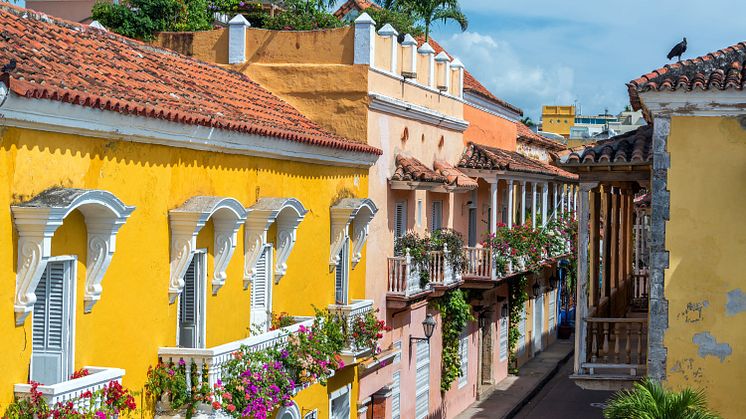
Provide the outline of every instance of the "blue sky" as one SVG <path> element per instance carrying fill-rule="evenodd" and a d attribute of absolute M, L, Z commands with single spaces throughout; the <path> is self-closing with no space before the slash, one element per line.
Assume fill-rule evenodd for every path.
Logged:
<path fill-rule="evenodd" d="M 628 102 L 625 83 L 649 71 L 664 65 L 668 51 L 686 35 L 689 50 L 684 57 L 694 57 L 746 40 L 746 32 L 739 4 L 736 0 L 709 0 L 705 2 L 682 0 L 631 0 L 619 2 L 583 0 L 552 1 L 548 0 L 461 0 L 462 9 L 470 19 L 469 29 L 462 34 L 455 24 L 436 24 L 433 35 L 453 55 L 461 59 L 472 73 L 496 95 L 524 109 L 525 113 L 538 121 L 542 104 L 573 104 L 576 100 L 585 114 L 603 112 L 606 107 L 612 114 L 621 111 Z"/>

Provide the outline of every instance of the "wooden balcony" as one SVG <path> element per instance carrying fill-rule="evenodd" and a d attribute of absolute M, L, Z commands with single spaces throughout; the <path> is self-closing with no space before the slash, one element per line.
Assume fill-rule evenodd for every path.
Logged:
<path fill-rule="evenodd" d="M 76 410 L 88 410 L 92 403 L 100 403 L 99 399 L 83 397 L 84 393 L 89 392 L 94 393 L 104 388 L 112 381 L 118 381 L 121 385 L 122 377 L 126 374 L 123 369 L 115 368 L 97 367 L 87 366 L 83 368 L 89 370 L 89 375 L 80 378 L 67 380 L 57 384 L 49 385 L 39 385 L 37 389 L 50 407 L 54 407 L 58 403 L 63 403 L 72 402 Z M 19 397 L 30 397 L 31 393 L 31 384 L 15 384 L 14 389 L 15 394 Z"/>

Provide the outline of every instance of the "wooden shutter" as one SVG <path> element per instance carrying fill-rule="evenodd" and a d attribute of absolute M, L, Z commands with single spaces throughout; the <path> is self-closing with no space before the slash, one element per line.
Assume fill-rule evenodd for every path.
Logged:
<path fill-rule="evenodd" d="M 392 419 L 400 419 L 400 371 L 396 371 L 393 373 L 392 396 Z"/>
<path fill-rule="evenodd" d="M 251 286 L 251 312 L 250 312 L 252 328 L 264 331 L 268 331 L 269 314 L 271 310 L 271 275 L 272 257 L 270 245 L 265 247 L 257 263 Z"/>
<path fill-rule="evenodd" d="M 423 419 L 428 417 L 429 409 L 429 372 L 430 350 L 429 343 L 422 341 L 416 343 L 416 384 L 415 419 Z"/>
<path fill-rule="evenodd" d="M 335 269 L 335 300 L 336 304 L 345 305 L 348 303 L 348 294 L 347 290 L 348 278 L 348 259 L 349 252 L 348 243 L 345 243 L 342 247 L 339 256 L 339 261 Z"/>
<path fill-rule="evenodd" d="M 395 238 L 399 238 L 406 234 L 407 228 L 407 208 L 406 201 L 400 201 L 395 204 L 394 225 L 394 232 Z"/>
<path fill-rule="evenodd" d="M 48 385 L 55 384 L 67 380 L 72 371 L 70 367 L 71 363 L 69 359 L 71 346 L 70 340 L 72 324 L 72 294 L 71 290 L 72 282 L 72 261 L 49 261 L 36 290 L 37 300 L 34 305 L 32 323 L 32 365 L 30 379 Z"/>
<path fill-rule="evenodd" d="M 179 302 L 180 311 L 179 334 L 179 347 L 196 348 L 199 346 L 199 327 L 201 319 L 200 296 L 201 284 L 199 278 L 201 277 L 200 272 L 201 268 L 200 263 L 203 253 L 196 253 L 193 257 L 191 262 L 183 278 L 185 284 Z"/>
<path fill-rule="evenodd" d="M 431 230 L 433 231 L 438 230 L 442 228 L 443 208 L 443 201 L 433 201 L 432 205 L 431 224 Z"/>
<path fill-rule="evenodd" d="M 460 340 L 459 349 L 459 353 L 461 361 L 461 375 L 459 378 L 459 388 L 465 386 L 468 382 L 468 345 L 469 347 L 468 339 L 468 335 L 464 334 Z"/>

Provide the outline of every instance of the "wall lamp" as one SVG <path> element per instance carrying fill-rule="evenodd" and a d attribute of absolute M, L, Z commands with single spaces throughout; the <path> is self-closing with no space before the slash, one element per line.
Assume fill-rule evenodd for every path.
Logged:
<path fill-rule="evenodd" d="M 507 303 L 503 303 L 501 309 L 501 316 L 502 318 L 506 318 L 508 316 L 509 308 Z"/>
<path fill-rule="evenodd" d="M 537 279 L 532 287 L 533 294 L 534 298 L 538 298 L 538 295 L 539 297 L 541 291 L 541 287 L 539 283 L 538 279 Z"/>
<path fill-rule="evenodd" d="M 436 322 L 432 314 L 427 314 L 425 319 L 422 323 L 424 331 L 425 337 L 416 337 L 410 336 L 410 347 L 412 342 L 421 341 L 429 342 L 429 341 L 433 334 L 434 330 L 436 326 Z"/>

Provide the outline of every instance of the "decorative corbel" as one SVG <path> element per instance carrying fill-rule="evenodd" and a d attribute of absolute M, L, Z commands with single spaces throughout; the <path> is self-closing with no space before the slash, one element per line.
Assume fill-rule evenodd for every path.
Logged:
<path fill-rule="evenodd" d="M 86 281 L 84 295 L 84 312 L 90 313 L 94 305 L 100 300 L 103 289 L 101 283 L 106 272 L 110 264 L 116 249 L 116 235 L 119 229 L 124 223 L 126 219 L 97 216 L 92 215 L 86 215 L 85 220 L 87 228 L 87 248 Z"/>
<path fill-rule="evenodd" d="M 199 213 L 186 213 L 170 212 L 171 238 L 171 260 L 170 265 L 169 300 L 172 305 L 181 293 L 185 284 L 183 278 L 187 271 L 192 261 L 196 248 L 196 239 L 199 232 L 207 221 L 207 217 Z"/>
<path fill-rule="evenodd" d="M 250 210 L 246 221 L 244 230 L 245 248 L 245 259 L 243 285 L 244 289 L 248 289 L 250 283 L 252 282 L 256 265 L 260 258 L 267 240 L 267 232 L 274 220 L 269 221 L 265 218 L 257 217 L 258 214 Z"/>
<path fill-rule="evenodd" d="M 227 278 L 226 268 L 234 253 L 237 241 L 237 233 L 244 219 L 235 217 L 218 217 L 217 213 L 213 218 L 214 230 L 214 272 L 212 282 L 212 287 L 213 295 L 217 295 L 219 289 L 224 285 Z"/>
<path fill-rule="evenodd" d="M 353 268 L 362 258 L 362 249 L 367 239 L 368 233 L 368 225 L 377 211 L 376 207 L 371 199 L 346 198 L 334 205 L 331 209 L 331 241 L 330 258 L 329 262 L 331 271 L 340 262 L 339 254 L 346 240 L 349 239 L 349 230 L 350 224 L 353 224 L 352 250 L 352 264 Z"/>

